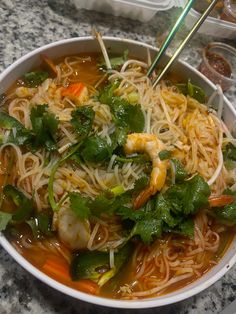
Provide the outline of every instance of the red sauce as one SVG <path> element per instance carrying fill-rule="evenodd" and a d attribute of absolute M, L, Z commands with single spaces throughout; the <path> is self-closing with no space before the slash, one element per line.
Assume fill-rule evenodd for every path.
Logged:
<path fill-rule="evenodd" d="M 221 77 L 219 76 L 213 71 L 214 70 L 218 73 L 226 78 L 230 78 L 232 73 L 231 67 L 227 60 L 222 56 L 221 55 L 214 52 L 207 51 L 205 55 L 210 66 L 213 70 L 211 70 L 205 63 L 203 60 L 201 64 L 200 65 L 199 70 L 213 82 L 217 84 L 221 85 L 223 91 L 227 90 L 230 86 L 230 83 L 225 80 Z"/>
<path fill-rule="evenodd" d="M 224 58 L 220 55 L 219 54 L 208 51 L 206 54 L 206 56 L 211 67 L 220 74 L 226 77 L 228 77 L 230 78 L 232 73 L 230 65 L 225 58 Z"/>

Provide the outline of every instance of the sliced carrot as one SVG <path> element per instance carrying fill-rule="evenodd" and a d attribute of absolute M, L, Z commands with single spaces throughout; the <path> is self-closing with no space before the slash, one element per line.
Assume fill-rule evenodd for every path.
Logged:
<path fill-rule="evenodd" d="M 61 94 L 63 96 L 73 96 L 77 97 L 80 96 L 80 95 L 85 87 L 85 85 L 83 83 L 79 82 L 80 83 L 75 83 L 70 85 L 66 88 L 63 88 Z"/>
<path fill-rule="evenodd" d="M 41 54 L 41 58 L 48 67 L 56 77 L 57 75 L 57 71 L 56 67 L 51 59 L 46 56 L 47 55 Z"/>
<path fill-rule="evenodd" d="M 212 197 L 211 197 L 208 199 L 210 207 L 221 207 L 227 205 L 228 205 L 234 202 L 235 199 L 234 196 L 230 195 L 220 195 L 222 196 Z"/>
<path fill-rule="evenodd" d="M 97 284 L 90 280 L 88 280 L 72 281 L 70 275 L 69 270 L 69 266 L 67 262 L 59 258 L 53 257 L 49 257 L 46 261 L 42 268 L 43 271 L 50 276 L 56 280 L 57 280 L 62 283 L 84 292 L 92 294 L 97 294 L 99 288 Z"/>

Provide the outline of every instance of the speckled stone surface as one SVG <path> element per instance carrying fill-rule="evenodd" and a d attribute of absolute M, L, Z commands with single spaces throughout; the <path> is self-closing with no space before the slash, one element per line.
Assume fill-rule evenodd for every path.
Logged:
<path fill-rule="evenodd" d="M 174 9 L 164 13 L 158 13 L 147 25 L 139 22 L 94 12 L 76 9 L 72 0 L 42 0 L 38 1 L 28 0 L 0 0 L 0 72 L 19 57 L 32 50 L 45 44 L 61 39 L 87 35 L 91 35 L 91 28 L 94 27 L 102 32 L 103 34 L 135 39 L 155 45 L 173 23 L 179 11 Z M 0 314 L 52 314 L 57 313 L 64 314 L 81 313 L 85 314 L 96 313 L 108 314 L 127 313 L 132 313 L 132 310 L 119 310 L 100 307 L 88 304 L 71 298 L 56 291 L 42 283 L 29 274 L 10 257 L 4 250 L 0 247 Z M 219 313 L 224 307 L 235 299 L 236 287 L 236 265 L 218 282 L 200 294 L 174 305 L 166 306 L 158 309 L 138 310 L 134 313 L 143 314 L 161 313 L 165 314 L 186 313 L 190 314 L 203 313 Z M 197 67 L 200 61 L 201 48 L 214 38 L 197 34 L 182 54 L 182 59 Z M 187 31 L 184 27 L 170 48 L 171 52 Z M 227 95 L 236 107 L 235 89 L 227 91 Z"/>

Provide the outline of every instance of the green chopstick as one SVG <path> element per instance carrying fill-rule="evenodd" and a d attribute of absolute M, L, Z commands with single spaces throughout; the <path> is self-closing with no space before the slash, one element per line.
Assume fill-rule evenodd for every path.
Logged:
<path fill-rule="evenodd" d="M 176 51 L 167 64 L 157 76 L 152 83 L 154 87 L 158 84 L 168 70 L 172 64 L 182 51 L 185 46 L 200 27 L 210 13 L 213 8 L 217 2 L 219 0 L 213 0 L 211 3 L 199 19 L 195 24 L 184 40 L 182 42 Z M 175 24 L 167 38 L 160 49 L 155 59 L 149 69 L 147 73 L 148 76 L 150 76 L 154 70 L 156 68 L 157 64 L 169 45 L 180 25 L 182 21 L 188 12 L 191 8 L 195 0 L 190 0 L 187 4 L 182 13 Z"/>

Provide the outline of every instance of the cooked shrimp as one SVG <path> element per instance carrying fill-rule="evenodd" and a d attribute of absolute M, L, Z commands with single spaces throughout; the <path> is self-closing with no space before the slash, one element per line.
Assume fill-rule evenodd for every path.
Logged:
<path fill-rule="evenodd" d="M 65 208 L 61 208 L 58 214 L 58 233 L 61 240 L 65 245 L 71 249 L 81 249 L 86 248 L 90 237 L 90 225 L 88 220 L 78 218 L 74 212 L 70 209 Z"/>
<path fill-rule="evenodd" d="M 134 201 L 134 208 L 137 209 L 143 205 L 149 198 L 149 197 L 153 195 L 163 187 L 165 182 L 167 169 L 167 161 L 161 161 L 159 157 L 159 152 L 165 149 L 164 143 L 158 139 L 156 135 L 152 134 L 138 133 L 134 133 L 128 135 L 127 141 L 124 148 L 126 154 L 131 154 L 135 152 L 145 152 L 149 155 L 152 162 L 153 168 L 151 174 L 150 183 L 148 187 L 140 193 Z"/>

